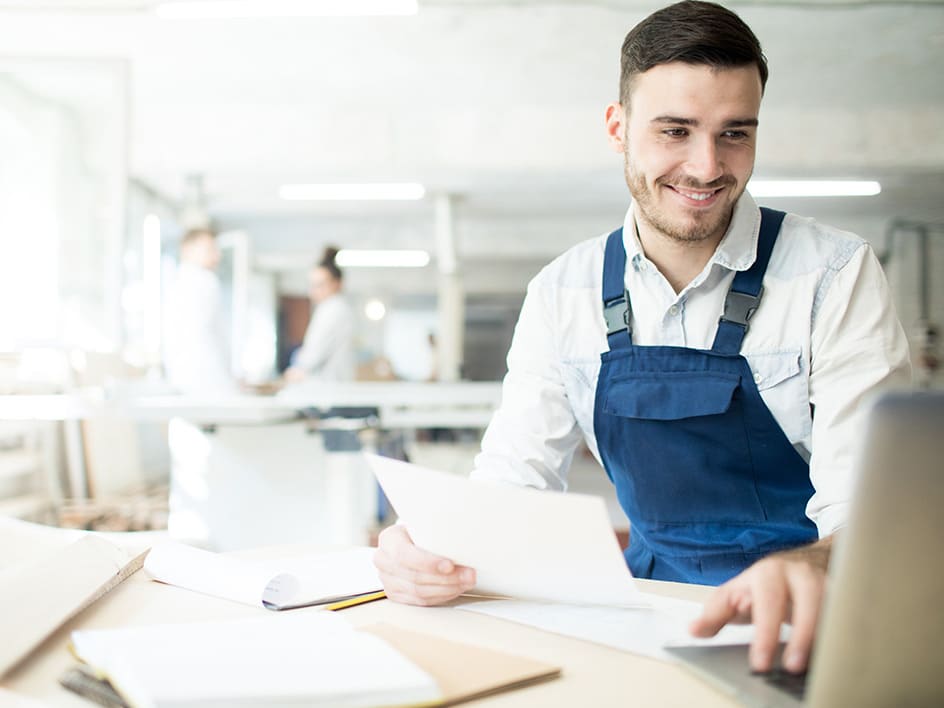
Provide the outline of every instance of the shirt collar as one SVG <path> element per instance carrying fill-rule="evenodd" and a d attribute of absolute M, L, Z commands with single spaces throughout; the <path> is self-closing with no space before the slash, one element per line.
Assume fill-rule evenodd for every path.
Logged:
<path fill-rule="evenodd" d="M 760 210 L 750 194 L 745 190 L 736 203 L 729 228 L 710 261 L 730 270 L 741 271 L 749 269 L 755 260 L 760 226 Z M 628 262 L 637 264 L 645 257 L 639 239 L 634 215 L 635 203 L 633 201 L 626 213 L 623 226 L 623 243 Z"/>

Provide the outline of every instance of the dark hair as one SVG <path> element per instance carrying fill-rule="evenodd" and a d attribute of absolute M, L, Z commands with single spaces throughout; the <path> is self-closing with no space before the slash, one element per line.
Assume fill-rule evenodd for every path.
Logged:
<path fill-rule="evenodd" d="M 632 84 L 635 76 L 656 66 L 677 61 L 695 65 L 707 65 L 717 68 L 729 68 L 755 64 L 758 69 L 763 91 L 768 77 L 767 61 L 757 38 L 745 22 L 733 12 L 717 4 L 698 0 L 684 0 L 655 12 L 635 26 L 626 36 L 621 51 L 620 104 L 628 108 Z"/>
<path fill-rule="evenodd" d="M 343 274 L 336 262 L 336 258 L 339 252 L 339 248 L 332 246 L 327 246 L 324 250 L 321 260 L 316 266 L 324 269 L 329 272 L 334 280 L 339 281 L 343 280 Z"/>

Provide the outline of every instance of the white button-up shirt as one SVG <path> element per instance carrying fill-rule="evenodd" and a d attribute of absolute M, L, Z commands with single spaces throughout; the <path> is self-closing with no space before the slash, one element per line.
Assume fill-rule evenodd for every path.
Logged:
<path fill-rule="evenodd" d="M 853 459 L 867 397 L 880 388 L 909 385 L 911 374 L 907 341 L 896 315 L 883 271 L 871 248 L 861 238 L 789 213 L 785 218 L 767 270 L 761 304 L 752 319 L 741 349 L 750 366 L 761 396 L 793 446 L 809 463 L 814 494 L 805 509 L 824 537 L 844 524 L 854 482 Z M 509 354 L 501 404 L 485 434 L 473 477 L 565 491 L 569 465 L 581 437 L 599 461 L 600 457 L 593 428 L 595 394 L 601 353 L 608 350 L 602 307 L 602 272 L 607 234 L 576 245 L 543 269 L 529 284 Z M 643 252 L 635 226 L 634 207 L 630 206 L 622 227 L 627 259 L 625 282 L 632 303 L 634 344 L 710 349 L 734 272 L 748 269 L 755 260 L 761 212 L 746 191 L 737 203 L 728 232 L 701 273 L 678 294 Z"/>

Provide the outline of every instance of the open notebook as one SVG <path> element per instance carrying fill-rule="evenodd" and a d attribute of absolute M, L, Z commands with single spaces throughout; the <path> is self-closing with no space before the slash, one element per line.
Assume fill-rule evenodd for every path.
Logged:
<path fill-rule="evenodd" d="M 148 575 L 156 580 L 213 596 L 275 610 L 281 610 L 314 605 L 325 605 L 327 609 L 338 609 L 348 601 L 359 598 L 366 600 L 382 598 L 382 584 L 372 563 L 373 549 L 365 547 L 277 559 L 252 560 L 214 553 L 175 542 L 156 544 L 148 555 L 144 568 Z"/>
<path fill-rule="evenodd" d="M 15 667 L 58 628 L 138 570 L 142 565 L 144 554 L 134 555 L 97 536 L 89 534 L 53 550 L 38 554 L 36 558 L 0 576 L 0 606 L 4 611 L 0 645 L 0 677 Z"/>

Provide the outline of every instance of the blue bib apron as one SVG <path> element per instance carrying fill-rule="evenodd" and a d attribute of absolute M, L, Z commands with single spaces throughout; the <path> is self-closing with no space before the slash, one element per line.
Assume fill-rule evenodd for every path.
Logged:
<path fill-rule="evenodd" d="M 750 320 L 761 300 L 763 278 L 785 214 L 763 208 L 757 257 L 751 269 L 735 274 L 711 350 L 666 346 L 637 346 L 632 343 L 632 307 L 624 285 L 626 258 L 621 228 L 608 237 L 603 272 L 603 301 L 610 351 L 603 353 L 595 400 L 594 429 L 602 461 L 631 524 L 631 540 L 624 556 L 635 577 L 720 585 L 770 552 L 813 542 L 818 537 L 815 526 L 804 513 L 813 491 L 807 462 L 795 450 L 761 398 L 748 363 L 739 351 Z"/>

